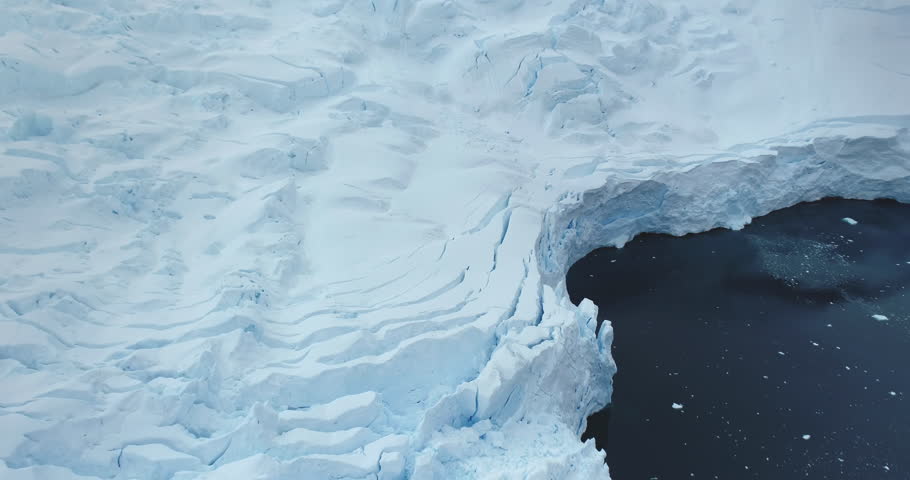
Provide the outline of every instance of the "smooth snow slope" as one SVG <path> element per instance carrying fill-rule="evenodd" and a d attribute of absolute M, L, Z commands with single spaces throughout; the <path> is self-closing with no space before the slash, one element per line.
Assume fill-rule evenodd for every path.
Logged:
<path fill-rule="evenodd" d="M 0 479 L 138 478 L 311 479 L 334 478 L 607 478 L 602 452 L 578 440 L 587 415 L 608 402 L 613 367 L 608 326 L 595 338 L 594 304 L 571 305 L 561 280 L 570 263 L 597 245 L 621 244 L 638 231 L 691 232 L 721 225 L 740 227 L 757 214 L 826 195 L 910 198 L 910 0 L 561 1 L 263 0 L 198 1 L 3 0 L 0 24 Z"/>

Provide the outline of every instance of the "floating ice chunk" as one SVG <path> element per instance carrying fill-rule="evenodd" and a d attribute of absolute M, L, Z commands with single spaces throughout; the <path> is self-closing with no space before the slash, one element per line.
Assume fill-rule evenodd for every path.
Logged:
<path fill-rule="evenodd" d="M 803 436 L 802 434 L 802 439 L 805 440 L 809 440 L 811 437 L 812 436 L 808 434 L 804 434 Z"/>
<path fill-rule="evenodd" d="M 888 393 L 892 396 L 896 396 L 897 395 L 895 391 L 891 391 Z"/>
<path fill-rule="evenodd" d="M 859 222 L 852 218 L 848 217 L 845 217 L 841 220 L 844 222 L 850 225 L 857 225 Z"/>
<path fill-rule="evenodd" d="M 678 403 L 672 403 L 672 408 L 676 410 L 681 410 L 683 407 L 683 405 Z"/>
<path fill-rule="evenodd" d="M 872 318 L 879 321 L 887 321 L 888 319 L 888 317 L 884 315 L 879 314 L 875 314 L 871 316 L 873 317 Z"/>

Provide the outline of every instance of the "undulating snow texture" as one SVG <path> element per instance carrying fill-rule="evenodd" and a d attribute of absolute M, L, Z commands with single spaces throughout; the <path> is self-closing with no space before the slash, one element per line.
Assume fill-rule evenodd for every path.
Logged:
<path fill-rule="evenodd" d="M 608 478 L 603 453 L 578 439 L 587 415 L 609 402 L 613 371 L 608 323 L 595 338 L 595 305 L 571 306 L 562 281 L 564 270 L 594 246 L 622 243 L 641 230 L 683 234 L 718 226 L 740 227 L 758 214 L 827 195 L 910 198 L 910 0 L 604 0 L 308 0 L 0 0 L 0 479 L 39 479 Z"/>

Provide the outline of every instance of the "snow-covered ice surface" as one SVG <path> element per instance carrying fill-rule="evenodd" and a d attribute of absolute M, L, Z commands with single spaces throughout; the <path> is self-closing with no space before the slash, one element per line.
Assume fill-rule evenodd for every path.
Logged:
<path fill-rule="evenodd" d="M 611 397 L 610 326 L 594 336 L 596 306 L 570 304 L 562 279 L 570 264 L 596 246 L 621 244 L 641 230 L 684 234 L 718 226 L 741 227 L 758 214 L 824 196 L 910 198 L 910 0 L 551 1 L 405 0 L 44 1 L 4 0 L 0 24 L 0 433 L 0 479 L 164 478 L 607 478 L 602 452 L 579 440 L 587 416 Z"/>

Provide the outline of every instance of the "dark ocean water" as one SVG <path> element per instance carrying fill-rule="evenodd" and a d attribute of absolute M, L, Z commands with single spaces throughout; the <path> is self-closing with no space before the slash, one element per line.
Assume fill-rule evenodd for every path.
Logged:
<path fill-rule="evenodd" d="M 607 248 L 594 251 L 571 267 L 566 282 L 574 303 L 588 297 L 600 307 L 600 320 L 609 319 L 616 330 L 613 351 L 619 370 L 614 379 L 613 404 L 606 410 L 590 417 L 585 438 L 594 437 L 600 449 L 604 447 L 614 480 L 663 479 L 910 479 L 910 247 L 910 206 L 888 201 L 852 201 L 831 199 L 799 205 L 758 218 L 741 231 L 719 230 L 678 238 L 661 235 L 641 235 L 621 249 Z M 857 220 L 856 226 L 843 221 L 844 216 Z"/>

